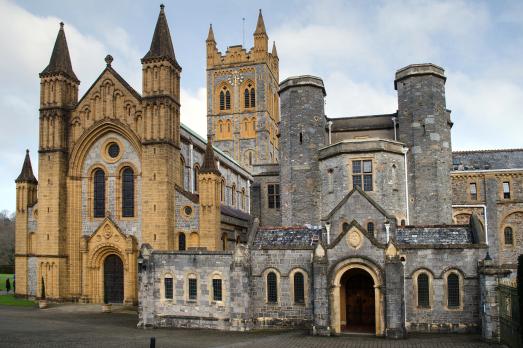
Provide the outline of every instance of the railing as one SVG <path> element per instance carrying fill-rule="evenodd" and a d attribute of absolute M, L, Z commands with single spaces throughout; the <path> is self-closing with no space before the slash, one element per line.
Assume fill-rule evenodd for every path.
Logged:
<path fill-rule="evenodd" d="M 523 347 L 523 343 L 521 335 L 520 319 L 519 300 L 515 279 L 513 280 L 507 280 L 500 283 L 498 287 L 498 297 L 500 326 L 500 340 L 512 348 L 519 348 Z"/>

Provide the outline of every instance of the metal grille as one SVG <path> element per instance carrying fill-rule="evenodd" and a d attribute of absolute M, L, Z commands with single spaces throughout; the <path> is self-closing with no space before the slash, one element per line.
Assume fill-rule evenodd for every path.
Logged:
<path fill-rule="evenodd" d="M 134 174 L 132 168 L 126 167 L 122 173 L 122 217 L 134 217 Z"/>
<path fill-rule="evenodd" d="M 305 302 L 304 299 L 304 277 L 302 273 L 298 272 L 294 274 L 294 299 L 295 303 L 299 304 L 303 304 Z"/>
<path fill-rule="evenodd" d="M 513 231 L 511 227 L 506 227 L 504 230 L 504 244 L 508 245 L 512 245 L 513 243 Z"/>
<path fill-rule="evenodd" d="M 373 222 L 369 222 L 367 225 L 367 230 L 370 234 L 374 234 L 374 224 Z"/>
<path fill-rule="evenodd" d="M 173 278 L 164 278 L 165 290 L 165 298 L 168 299 L 173 299 Z"/>
<path fill-rule="evenodd" d="M 222 301 L 222 280 L 220 279 L 214 279 L 212 280 L 213 290 L 213 297 L 214 301 Z"/>
<path fill-rule="evenodd" d="M 429 279 L 427 275 L 422 273 L 417 278 L 417 285 L 418 303 L 418 307 L 424 308 L 428 308 L 430 307 L 429 296 Z"/>
<path fill-rule="evenodd" d="M 275 273 L 274 272 L 270 272 L 267 276 L 267 301 L 270 303 L 277 303 L 278 297 L 277 282 L 277 278 Z"/>
<path fill-rule="evenodd" d="M 448 307 L 451 308 L 459 307 L 460 305 L 460 298 L 459 279 L 458 275 L 454 274 L 450 274 L 447 279 L 448 304 Z"/>
<path fill-rule="evenodd" d="M 186 250 L 186 238 L 184 233 L 180 233 L 178 237 L 178 248 L 181 252 L 182 251 Z"/>
<path fill-rule="evenodd" d="M 188 287 L 189 285 L 189 300 L 196 300 L 197 298 L 197 279 L 193 278 L 191 278 L 190 277 Z"/>
<path fill-rule="evenodd" d="M 94 217 L 105 217 L 105 174 L 102 169 L 97 169 L 94 174 L 94 201 L 93 199 L 94 205 Z"/>

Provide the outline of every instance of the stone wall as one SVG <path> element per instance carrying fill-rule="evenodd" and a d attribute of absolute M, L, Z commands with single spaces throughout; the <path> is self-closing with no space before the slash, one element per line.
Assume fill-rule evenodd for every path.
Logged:
<path fill-rule="evenodd" d="M 253 177 L 256 187 L 256 196 L 251 197 L 252 206 L 257 208 L 250 213 L 259 218 L 260 222 L 260 226 L 281 226 L 281 208 L 269 208 L 268 195 L 268 184 L 280 184 L 279 169 L 279 165 L 274 165 L 254 166 Z M 280 191 L 281 193 L 281 186 Z"/>

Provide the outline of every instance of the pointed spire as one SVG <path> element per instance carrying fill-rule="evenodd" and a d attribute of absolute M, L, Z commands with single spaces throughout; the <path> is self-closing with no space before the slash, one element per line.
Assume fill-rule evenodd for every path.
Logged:
<path fill-rule="evenodd" d="M 165 5 L 161 4 L 160 7 L 160 11 L 153 36 L 150 48 L 146 55 L 142 59 L 142 63 L 146 60 L 150 59 L 161 58 L 167 59 L 171 61 L 176 67 L 181 69 L 179 65 L 176 60 L 174 50 L 168 25 L 164 10 Z"/>
<path fill-rule="evenodd" d="M 22 183 L 24 182 L 37 184 L 38 183 L 33 173 L 32 167 L 29 154 L 29 150 L 27 148 L 26 153 L 26 154 L 21 172 L 17 179 L 14 181 L 17 183 Z"/>
<path fill-rule="evenodd" d="M 272 54 L 273 57 L 278 57 L 277 51 L 275 43 L 275 41 L 273 41 Z"/>
<path fill-rule="evenodd" d="M 208 136 L 208 139 L 202 167 L 200 169 L 200 173 L 213 173 L 219 176 L 221 176 L 221 174 L 217 168 L 216 163 L 214 156 L 214 150 L 212 144 L 212 140 L 211 136 Z"/>
<path fill-rule="evenodd" d="M 206 41 L 209 42 L 215 42 L 215 39 L 213 31 L 212 24 L 210 24 L 209 30 L 208 32 L 208 36 Z"/>
<path fill-rule="evenodd" d="M 64 23 L 60 21 L 60 27 L 55 43 L 52 53 L 50 61 L 47 67 L 40 73 L 40 77 L 44 77 L 44 75 L 51 74 L 61 73 L 78 82 L 80 82 L 73 71 L 64 29 Z"/>
<path fill-rule="evenodd" d="M 262 13 L 262 11 L 260 8 L 255 33 L 254 31 L 254 35 L 261 34 L 265 34 L 266 36 L 266 31 Z"/>

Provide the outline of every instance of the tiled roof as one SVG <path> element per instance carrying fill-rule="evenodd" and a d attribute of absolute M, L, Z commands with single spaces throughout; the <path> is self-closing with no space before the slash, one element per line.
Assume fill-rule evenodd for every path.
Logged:
<path fill-rule="evenodd" d="M 64 26 L 63 21 L 60 25 L 60 29 L 58 33 L 52 53 L 50 61 L 47 67 L 41 72 L 40 76 L 50 74 L 61 73 L 71 78 L 76 81 L 79 81 L 74 72 L 72 66 L 68 49 L 65 33 L 63 28 Z"/>
<path fill-rule="evenodd" d="M 303 226 L 281 227 L 266 227 L 258 229 L 253 245 L 254 248 L 263 249 L 313 249 L 315 244 L 316 244 L 321 240 L 322 230 L 322 226 L 316 226 L 307 225 Z"/>
<path fill-rule="evenodd" d="M 251 215 L 242 211 L 238 209 L 233 208 L 229 206 L 223 205 L 221 205 L 221 213 L 232 217 L 247 221 L 250 221 L 251 217 Z"/>
<path fill-rule="evenodd" d="M 471 229 L 469 226 L 461 225 L 442 225 L 440 226 L 412 226 L 398 227 L 396 231 L 396 242 L 400 244 L 473 244 L 473 239 Z"/>
<path fill-rule="evenodd" d="M 33 173 L 32 167 L 29 154 L 29 150 L 26 150 L 26 154 L 21 172 L 20 174 L 15 181 L 16 183 L 25 182 L 34 183 L 38 183 Z"/>

